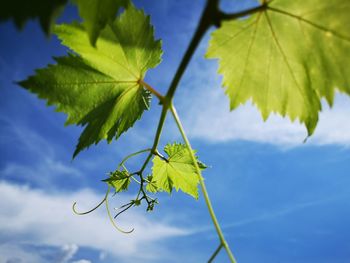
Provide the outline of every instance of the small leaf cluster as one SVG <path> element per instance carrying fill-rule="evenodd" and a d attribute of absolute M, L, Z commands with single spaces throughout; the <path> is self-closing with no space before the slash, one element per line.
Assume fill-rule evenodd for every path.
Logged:
<path fill-rule="evenodd" d="M 165 146 L 164 151 L 167 155 L 166 159 L 165 157 L 156 156 L 153 160 L 152 177 L 159 190 L 165 191 L 169 193 L 174 189 L 178 190 L 180 189 L 184 192 L 198 199 L 198 184 L 201 176 L 197 174 L 188 149 L 184 144 L 175 143 L 173 144 L 169 144 Z M 200 162 L 200 166 L 203 170 L 206 166 Z"/>
<path fill-rule="evenodd" d="M 117 216 L 134 206 L 139 206 L 143 200 L 147 202 L 147 211 L 151 211 L 154 209 L 154 205 L 158 203 L 157 199 L 151 197 L 148 193 L 155 194 L 162 191 L 171 193 L 174 188 L 176 191 L 181 190 L 197 199 L 198 199 L 198 185 L 201 177 L 197 173 L 194 165 L 190 156 L 188 148 L 184 144 L 176 143 L 165 145 L 164 152 L 168 155 L 165 157 L 157 151 L 154 152 L 152 171 L 152 175 L 144 176 L 142 171 L 138 171 L 130 173 L 126 165 L 126 161 L 130 158 L 125 159 L 119 164 L 118 169 L 110 173 L 108 178 L 104 180 L 110 187 L 114 188 L 116 193 L 128 190 L 128 188 L 131 182 L 135 182 L 140 186 L 135 199 L 120 207 L 120 212 L 115 216 Z M 203 163 L 198 161 L 201 169 L 205 169 L 206 167 Z M 131 156 L 136 156 L 132 154 Z"/>

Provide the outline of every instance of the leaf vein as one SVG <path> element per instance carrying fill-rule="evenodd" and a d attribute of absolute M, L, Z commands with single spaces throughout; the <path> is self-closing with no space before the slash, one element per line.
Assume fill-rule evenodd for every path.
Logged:
<path fill-rule="evenodd" d="M 332 29 L 327 28 L 321 25 L 317 24 L 312 21 L 306 19 L 301 16 L 293 14 L 283 10 L 276 8 L 272 7 L 268 7 L 268 10 L 285 15 L 290 17 L 301 21 L 312 26 L 313 27 L 318 29 L 327 33 L 331 33 L 335 36 L 342 40 L 347 42 L 350 43 L 350 37 L 343 35 Z"/>

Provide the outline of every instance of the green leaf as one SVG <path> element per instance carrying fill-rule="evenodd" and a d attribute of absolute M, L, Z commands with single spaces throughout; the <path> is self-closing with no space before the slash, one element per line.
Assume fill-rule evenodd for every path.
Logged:
<path fill-rule="evenodd" d="M 122 7 L 126 7 L 128 0 L 75 0 L 78 7 L 80 16 L 84 19 L 84 25 L 87 31 L 89 38 L 90 42 L 94 47 L 101 30 L 104 29 L 108 22 L 112 22 L 114 19 L 118 11 Z"/>
<path fill-rule="evenodd" d="M 293 120 L 298 119 L 307 126 L 309 136 L 313 133 L 318 121 L 318 113 L 321 109 L 321 99 L 325 98 L 332 106 L 335 90 L 350 94 L 350 2 L 342 0 L 327 1 L 317 0 L 274 0 L 269 2 L 267 8 L 246 18 L 232 21 L 223 22 L 221 27 L 213 33 L 207 53 L 207 58 L 219 58 L 219 73 L 223 75 L 223 84 L 230 99 L 231 110 L 251 99 L 261 112 L 264 119 L 267 119 L 271 112 L 278 113 L 284 116 L 288 115 Z"/>
<path fill-rule="evenodd" d="M 35 93 L 41 98 L 46 99 L 49 105 L 55 105 L 58 111 L 65 112 L 68 116 L 66 124 L 86 125 L 79 139 L 79 142 L 74 153 L 74 157 L 83 149 L 88 147 L 93 143 L 97 144 L 100 140 L 105 139 L 109 142 L 118 137 L 132 126 L 141 116 L 144 110 L 149 108 L 150 93 L 142 87 L 139 83 L 144 77 L 148 69 L 155 67 L 161 60 L 161 42 L 154 40 L 152 27 L 149 23 L 149 17 L 145 16 L 143 12 L 129 6 L 126 10 L 111 26 L 107 26 L 101 33 L 101 37 L 98 39 L 96 48 L 92 47 L 86 37 L 86 33 L 81 25 L 77 24 L 59 26 L 54 30 L 64 44 L 81 56 L 69 55 L 68 57 L 56 58 L 57 65 L 50 65 L 46 68 L 38 70 L 36 75 L 19 83 L 25 88 Z"/>
<path fill-rule="evenodd" d="M 196 170 L 191 158 L 190 153 L 185 145 L 179 144 L 173 143 L 175 144 L 169 144 L 165 146 L 164 150 L 168 157 L 166 160 L 157 156 L 153 159 L 152 176 L 152 181 L 154 180 L 157 186 L 157 190 L 162 190 L 170 193 L 174 187 L 177 191 L 180 189 L 184 192 L 198 199 L 198 185 L 200 178 L 196 171 Z"/>
<path fill-rule="evenodd" d="M 117 170 L 110 174 L 110 177 L 104 180 L 103 181 L 107 183 L 112 187 L 115 188 L 116 192 L 120 192 L 128 189 L 128 187 L 131 181 L 130 179 L 130 175 L 129 173 L 125 171 L 121 171 Z"/>
<path fill-rule="evenodd" d="M 147 178 L 148 182 L 146 186 L 146 190 L 149 192 L 154 193 L 158 192 L 158 189 L 156 181 L 153 178 L 153 176 L 147 176 Z"/>
<path fill-rule="evenodd" d="M 18 28 L 22 28 L 28 19 L 39 19 L 39 21 L 43 31 L 48 35 L 50 32 L 51 26 L 55 19 L 60 13 L 67 2 L 67 0 L 13 0 L 9 1 L 3 1 L 1 5 L 0 12 L 0 21 L 7 20 L 12 18 Z"/>

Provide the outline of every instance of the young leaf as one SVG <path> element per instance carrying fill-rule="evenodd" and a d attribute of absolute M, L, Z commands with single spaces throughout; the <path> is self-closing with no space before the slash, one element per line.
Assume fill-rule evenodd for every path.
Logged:
<path fill-rule="evenodd" d="M 350 2 L 342 0 L 327 1 L 317 0 L 276 0 L 267 2 L 267 8 L 245 19 L 223 22 L 222 26 L 213 33 L 207 53 L 207 58 L 219 58 L 219 71 L 223 76 L 223 84 L 230 99 L 231 110 L 250 99 L 260 110 L 264 119 L 267 119 L 271 112 L 279 113 L 284 116 L 288 115 L 293 121 L 297 118 L 306 125 L 309 136 L 313 133 L 318 121 L 318 113 L 321 109 L 320 98 L 325 97 L 330 105 L 332 105 L 336 89 L 343 92 L 350 94 L 350 15 Z"/>
<path fill-rule="evenodd" d="M 56 105 L 58 111 L 68 113 L 67 124 L 86 125 L 73 156 L 77 155 L 82 149 L 89 147 L 93 143 L 97 144 L 100 140 L 105 139 L 109 142 L 114 138 L 118 138 L 122 133 L 129 129 L 149 106 L 150 98 L 150 93 L 143 88 L 138 82 L 143 79 L 147 70 L 156 66 L 160 62 L 162 50 L 160 41 L 155 41 L 153 35 L 153 29 L 144 13 L 130 5 L 122 15 L 116 19 L 112 26 L 108 26 L 103 30 L 95 48 L 90 45 L 83 28 L 80 24 L 62 25 L 58 26 L 55 31 L 65 44 L 81 56 L 72 55 L 61 58 L 56 58 L 57 65 L 50 65 L 44 69 L 38 70 L 36 75 L 19 83 L 25 88 L 37 94 L 41 98 L 46 99 L 50 105 Z"/>
<path fill-rule="evenodd" d="M 147 179 L 149 181 L 146 186 L 146 190 L 149 192 L 154 193 L 158 192 L 158 189 L 156 181 L 153 178 L 153 176 L 148 176 Z"/>
<path fill-rule="evenodd" d="M 78 7 L 80 16 L 84 19 L 84 25 L 88 34 L 90 42 L 94 47 L 101 30 L 108 24 L 106 23 L 113 21 L 118 11 L 121 7 L 126 7 L 128 0 L 75 0 Z"/>
<path fill-rule="evenodd" d="M 103 181 L 108 183 L 111 187 L 115 188 L 116 192 L 120 192 L 126 190 L 127 190 L 128 187 L 131 181 L 130 179 L 130 175 L 129 173 L 125 171 L 120 171 L 118 170 L 112 173 L 111 173 L 110 177 L 104 180 Z"/>
<path fill-rule="evenodd" d="M 170 193 L 174 187 L 177 191 L 180 189 L 184 192 L 198 199 L 198 189 L 199 177 L 196 173 L 196 170 L 191 158 L 190 154 L 186 146 L 182 144 L 178 144 L 169 144 L 165 146 L 164 150 L 168 157 L 167 160 L 165 160 L 157 156 L 153 159 L 152 176 L 152 180 L 156 183 L 158 190 L 162 190 Z"/>
<path fill-rule="evenodd" d="M 1 3 L 0 14 L 0 21 L 10 19 L 12 18 L 18 28 L 22 28 L 28 19 L 34 19 L 38 18 L 43 31 L 48 35 L 50 32 L 51 26 L 54 20 L 63 8 L 67 2 L 67 0 L 13 0 L 9 1 L 4 1 Z"/>

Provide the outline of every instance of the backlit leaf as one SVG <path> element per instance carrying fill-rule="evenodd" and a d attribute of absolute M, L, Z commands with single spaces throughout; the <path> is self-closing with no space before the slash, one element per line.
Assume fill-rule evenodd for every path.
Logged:
<path fill-rule="evenodd" d="M 122 15 L 116 19 L 112 26 L 108 26 L 103 30 L 95 48 L 91 46 L 82 25 L 76 24 L 56 26 L 55 32 L 66 46 L 70 48 L 79 55 L 69 55 L 68 57 L 56 58 L 57 64 L 48 66 L 47 68 L 38 70 L 36 75 L 19 83 L 25 88 L 37 94 L 41 98 L 46 99 L 48 104 L 56 106 L 57 111 L 65 112 L 68 116 L 66 123 L 71 124 L 83 125 L 85 128 L 79 139 L 74 155 L 75 156 L 83 149 L 94 143 L 97 144 L 100 140 L 105 139 L 109 142 L 114 138 L 118 138 L 122 133 L 129 129 L 149 106 L 150 98 L 150 93 L 141 86 L 139 81 L 143 79 L 148 69 L 156 66 L 160 61 L 162 51 L 160 41 L 154 41 L 153 29 L 149 22 L 149 17 L 145 16 L 143 12 L 135 9 L 131 4 Z"/>
<path fill-rule="evenodd" d="M 165 146 L 164 150 L 167 155 L 167 160 L 163 159 L 157 156 L 153 160 L 152 177 L 152 181 L 154 181 L 157 186 L 158 190 L 166 191 L 166 192 L 170 193 L 174 187 L 177 191 L 180 189 L 184 192 L 198 199 L 198 190 L 199 176 L 196 172 L 196 170 L 191 158 L 190 153 L 184 144 L 169 144 Z"/>
<path fill-rule="evenodd" d="M 38 19 L 43 31 L 48 35 L 50 32 L 51 26 L 54 21 L 56 17 L 64 7 L 68 0 L 11 0 L 9 1 L 2 1 L 0 9 L 0 21 L 9 19 L 13 19 L 13 20 L 18 28 L 22 28 L 26 22 L 30 19 Z"/>
<path fill-rule="evenodd" d="M 78 6 L 80 16 L 83 18 L 85 27 L 89 36 L 90 42 L 94 46 L 99 35 L 101 30 L 106 26 L 108 22 L 112 22 L 114 19 L 118 11 L 122 7 L 126 7 L 128 0 L 77 0 L 75 1 Z"/>
<path fill-rule="evenodd" d="M 318 122 L 318 114 L 321 109 L 321 99 L 325 98 L 332 105 L 336 89 L 350 95 L 350 1 L 338 0 L 329 1 L 317 0 L 273 0 L 268 3 L 268 8 L 246 18 L 232 21 L 223 22 L 222 27 L 213 32 L 207 54 L 207 58 L 219 58 L 219 73 L 223 75 L 223 84 L 230 99 L 231 110 L 251 99 L 261 112 L 264 119 L 268 118 L 269 114 L 273 112 L 288 116 L 293 120 L 298 119 L 306 125 L 310 136 L 313 132 Z"/>
<path fill-rule="evenodd" d="M 153 178 L 153 176 L 148 176 L 147 178 L 148 182 L 146 186 L 146 190 L 149 192 L 154 193 L 158 192 L 158 189 L 157 184 Z"/>
<path fill-rule="evenodd" d="M 120 171 L 118 170 L 112 173 L 111 173 L 110 177 L 104 180 L 103 181 L 107 183 L 112 187 L 115 188 L 116 192 L 120 192 L 126 190 L 127 190 L 128 187 L 131 181 L 130 179 L 130 175 L 129 173 L 125 171 Z"/>

